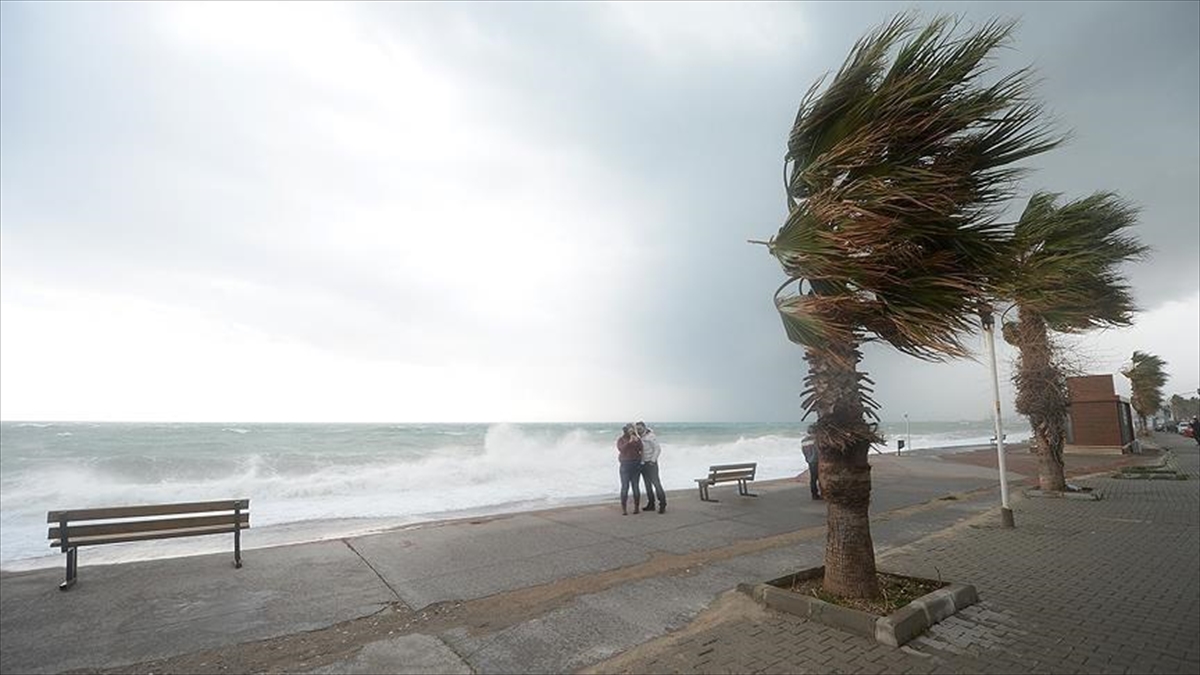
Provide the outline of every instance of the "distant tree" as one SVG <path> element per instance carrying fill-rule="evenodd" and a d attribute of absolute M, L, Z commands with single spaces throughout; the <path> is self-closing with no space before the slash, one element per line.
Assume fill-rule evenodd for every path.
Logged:
<path fill-rule="evenodd" d="M 1058 145 L 1040 125 L 1040 107 L 1032 102 L 1026 69 L 981 83 L 994 51 L 1009 41 L 1013 23 L 994 21 L 962 35 L 957 22 L 943 16 L 918 29 L 911 17 L 900 16 L 861 39 L 827 87 L 819 80 L 803 98 L 788 140 L 784 171 L 789 213 L 778 233 L 767 244 L 788 277 L 774 295 L 789 340 L 804 346 L 808 368 L 802 405 L 806 414 L 817 413 L 812 433 L 819 447 L 819 472 L 827 508 L 824 589 L 833 595 L 856 598 L 878 597 L 879 589 L 869 519 L 871 482 L 868 452 L 878 437 L 869 378 L 857 369 L 864 341 L 885 342 L 904 353 L 930 361 L 966 355 L 961 339 L 975 328 L 979 304 L 992 293 L 991 277 L 1006 245 L 1006 229 L 995 221 L 995 212 L 1010 195 L 1019 171 L 1011 165 Z"/>
<path fill-rule="evenodd" d="M 1200 398 L 1194 397 L 1185 398 L 1177 394 L 1171 396 L 1170 403 L 1170 407 L 1171 419 L 1177 420 L 1188 420 L 1193 416 L 1200 415 Z"/>
<path fill-rule="evenodd" d="M 1066 435 L 1067 394 L 1064 357 L 1051 339 L 1051 333 L 1079 333 L 1102 327 L 1130 325 L 1135 307 L 1130 290 L 1118 269 L 1121 264 L 1144 256 L 1148 249 L 1125 231 L 1136 223 L 1136 209 L 1112 193 L 1100 193 L 1056 207 L 1057 194 L 1041 192 L 1032 196 L 1013 232 L 1013 258 L 1000 283 L 1002 296 L 1013 303 L 1019 319 L 1003 325 L 1004 338 L 1019 350 L 1014 378 L 1017 411 L 1029 418 L 1033 433 L 1033 449 L 1038 458 L 1039 484 L 1042 490 L 1065 490 L 1063 451 Z"/>
<path fill-rule="evenodd" d="M 1168 378 L 1164 370 L 1166 362 L 1156 355 L 1135 351 L 1128 366 L 1120 372 L 1130 380 L 1132 390 L 1131 405 L 1138 415 L 1142 433 L 1148 433 L 1146 419 L 1162 406 L 1164 399 L 1162 388 Z"/>

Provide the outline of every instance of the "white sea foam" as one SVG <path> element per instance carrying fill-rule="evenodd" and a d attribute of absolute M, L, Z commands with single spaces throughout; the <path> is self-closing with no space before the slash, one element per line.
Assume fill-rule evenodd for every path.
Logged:
<path fill-rule="evenodd" d="M 418 427 L 328 428 L 219 428 L 234 435 L 216 436 L 217 427 L 160 426 L 86 432 L 80 427 L 73 445 L 47 449 L 41 440 L 26 447 L 5 438 L 3 488 L 0 492 L 0 566 L 7 568 L 60 564 L 57 556 L 46 556 L 45 513 L 57 509 L 249 497 L 254 528 L 245 536 L 248 547 L 307 540 L 445 517 L 448 511 L 492 512 L 615 499 L 619 489 L 614 427 L 495 424 L 488 427 Z M 799 425 L 737 432 L 720 426 L 679 428 L 660 432 L 662 478 L 666 489 L 691 489 L 711 464 L 756 461 L 760 479 L 793 477 L 806 468 L 798 449 Z M 95 562 L 227 550 L 228 541 L 210 537 L 104 547 L 86 553 Z M 988 445 L 988 436 L 912 435 L 912 447 Z M 90 450 L 90 455 L 77 455 L 91 433 L 108 433 L 112 451 Z M 881 451 L 894 453 L 897 435 Z"/>

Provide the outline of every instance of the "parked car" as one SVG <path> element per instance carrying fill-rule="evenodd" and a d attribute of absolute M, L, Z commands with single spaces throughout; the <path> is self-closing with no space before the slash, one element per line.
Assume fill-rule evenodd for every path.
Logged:
<path fill-rule="evenodd" d="M 1190 435 L 1191 431 L 1190 426 L 1188 422 L 1179 422 L 1177 426 L 1177 433 L 1184 435 Z"/>

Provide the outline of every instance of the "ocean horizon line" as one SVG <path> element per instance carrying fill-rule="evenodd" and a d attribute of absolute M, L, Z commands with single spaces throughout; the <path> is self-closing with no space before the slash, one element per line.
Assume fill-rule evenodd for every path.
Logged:
<path fill-rule="evenodd" d="M 576 424 L 599 425 L 621 425 L 629 422 L 642 420 L 656 424 L 677 425 L 787 425 L 791 424 L 802 425 L 812 424 L 815 420 L 658 420 L 637 417 L 619 420 L 574 420 L 560 421 L 500 420 L 478 421 L 383 421 L 235 420 L 123 419 L 119 420 L 30 418 L 24 419 L 0 419 L 0 424 L 179 424 L 212 425 L 235 424 L 268 425 L 464 425 L 476 426 L 505 424 L 512 425 L 563 425 Z M 930 423 L 939 424 L 964 423 L 976 424 L 993 422 L 990 418 L 911 418 L 881 419 L 878 424 Z"/>

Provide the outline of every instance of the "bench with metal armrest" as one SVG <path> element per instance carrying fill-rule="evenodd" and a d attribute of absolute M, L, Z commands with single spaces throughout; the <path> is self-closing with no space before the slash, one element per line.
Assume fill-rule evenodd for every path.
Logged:
<path fill-rule="evenodd" d="M 736 482 L 738 486 L 738 493 L 742 496 L 757 497 L 748 491 L 748 483 L 755 479 L 757 463 L 740 463 L 738 464 L 714 465 L 710 466 L 708 477 L 695 479 L 698 485 L 701 500 L 715 502 L 720 501 L 709 497 L 709 487 L 721 483 Z"/>
<path fill-rule="evenodd" d="M 249 499 L 232 500 L 53 511 L 48 513 L 47 522 L 53 524 L 49 529 L 50 545 L 66 554 L 66 580 L 58 587 L 65 591 L 74 585 L 77 575 L 77 547 L 202 535 L 232 533 L 234 537 L 234 563 L 239 569 L 242 565 L 240 551 L 240 531 L 249 528 Z"/>

